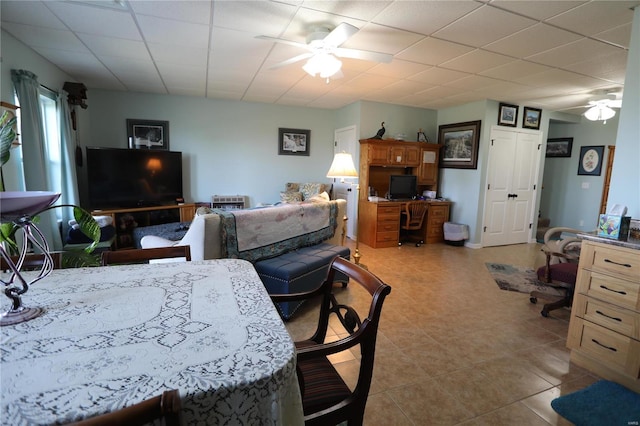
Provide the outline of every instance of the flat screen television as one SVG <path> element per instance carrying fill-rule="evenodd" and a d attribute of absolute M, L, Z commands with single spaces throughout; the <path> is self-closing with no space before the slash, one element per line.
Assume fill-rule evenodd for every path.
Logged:
<path fill-rule="evenodd" d="M 417 177 L 414 175 L 390 175 L 388 198 L 393 200 L 402 199 L 411 199 L 416 196 L 417 188 Z"/>
<path fill-rule="evenodd" d="M 86 153 L 90 210 L 100 209 L 119 208 L 146 207 L 175 204 L 177 199 L 183 197 L 182 165 L 182 153 L 172 151 L 110 148 L 86 147 Z"/>

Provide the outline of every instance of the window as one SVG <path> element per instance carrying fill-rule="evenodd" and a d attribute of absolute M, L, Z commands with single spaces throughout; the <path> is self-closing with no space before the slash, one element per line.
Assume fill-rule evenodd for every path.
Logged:
<path fill-rule="evenodd" d="M 42 111 L 42 118 L 45 136 L 44 153 L 46 159 L 47 175 L 51 191 L 58 192 L 62 192 L 61 153 L 61 149 L 60 134 L 58 120 L 58 106 L 55 93 L 47 89 L 41 87 L 40 90 L 39 100 Z M 59 209 L 55 209 L 58 219 L 62 219 Z"/>

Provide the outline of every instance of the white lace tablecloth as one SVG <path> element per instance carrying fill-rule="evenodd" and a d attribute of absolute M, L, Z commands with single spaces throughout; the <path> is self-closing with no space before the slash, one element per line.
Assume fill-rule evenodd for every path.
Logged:
<path fill-rule="evenodd" d="M 178 389 L 181 396 L 184 423 L 196 425 L 302 425 L 302 407 L 295 369 L 295 347 L 252 265 L 242 260 L 225 259 L 183 263 L 172 263 L 55 270 L 51 275 L 32 286 L 23 298 L 25 305 L 44 307 L 44 315 L 30 321 L 0 328 L 1 384 L 0 424 L 13 426 L 64 423 L 119 409 L 157 395 L 168 389 Z M 0 294 L 3 312 L 8 308 L 9 299 Z"/>

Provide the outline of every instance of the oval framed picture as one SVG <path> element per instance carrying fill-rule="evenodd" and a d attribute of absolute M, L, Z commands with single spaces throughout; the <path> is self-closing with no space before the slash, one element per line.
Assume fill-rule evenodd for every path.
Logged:
<path fill-rule="evenodd" d="M 585 175 L 600 176 L 603 160 L 604 150 L 604 146 L 582 146 L 580 151 L 578 175 Z"/>

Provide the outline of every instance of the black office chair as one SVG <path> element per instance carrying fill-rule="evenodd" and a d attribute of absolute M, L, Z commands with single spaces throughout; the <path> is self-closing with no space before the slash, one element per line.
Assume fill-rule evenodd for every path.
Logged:
<path fill-rule="evenodd" d="M 428 208 L 428 203 L 425 201 L 418 200 L 405 203 L 405 209 L 402 213 L 400 232 L 400 240 L 399 245 L 402 245 L 406 241 L 411 241 L 415 242 L 416 247 L 420 247 L 424 242 L 424 234 L 422 230 L 423 224 Z"/>

